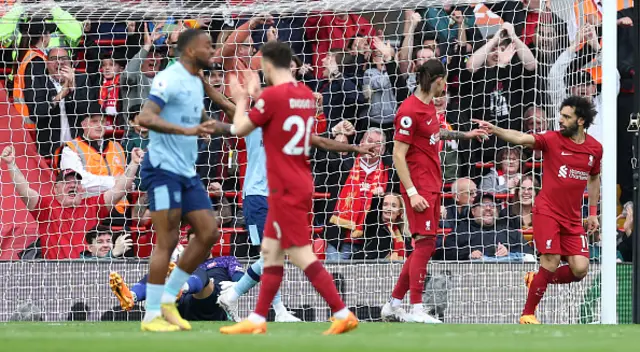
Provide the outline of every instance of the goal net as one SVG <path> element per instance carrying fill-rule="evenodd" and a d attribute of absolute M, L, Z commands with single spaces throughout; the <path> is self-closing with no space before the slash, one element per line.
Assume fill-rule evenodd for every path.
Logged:
<path fill-rule="evenodd" d="M 128 164 L 135 164 L 135 148 L 146 149 L 148 132 L 136 122 L 156 73 L 177 62 L 176 40 L 181 30 L 199 27 L 211 35 L 217 57 L 203 76 L 205 83 L 228 95 L 230 77 L 244 70 L 259 70 L 259 48 L 270 39 L 290 43 L 295 56 L 291 71 L 317 94 L 316 133 L 346 143 L 378 143 L 378 155 L 371 157 L 313 149 L 309 161 L 315 179 L 313 249 L 324 260 L 348 306 L 363 320 L 380 320 L 380 307 L 387 301 L 404 260 L 413 249 L 399 194 L 399 180 L 392 163 L 393 123 L 398 106 L 416 89 L 415 68 L 430 58 L 442 60 L 448 71 L 446 95 L 435 99 L 440 127 L 468 132 L 475 118 L 527 133 L 556 128 L 559 103 L 569 94 L 587 95 L 599 104 L 601 16 L 597 1 L 567 0 L 461 1 L 261 0 L 161 1 L 26 1 L 0 4 L 0 26 L 2 85 L 0 96 L 0 148 L 12 146 L 16 155 L 5 154 L 1 173 L 0 224 L 0 319 L 91 320 L 139 320 L 142 303 L 129 313 L 122 312 L 108 285 L 109 272 L 118 271 L 130 285 L 143 278 L 155 239 L 146 196 L 138 177 L 131 183 L 118 182 Z M 541 180 L 541 155 L 503 143 L 492 138 L 483 142 L 440 141 L 444 187 L 442 209 L 436 253 L 429 265 L 424 295 L 426 305 L 447 323 L 516 323 L 526 300 L 525 272 L 537 270 L 537 255 L 532 240 L 531 206 Z M 245 264 L 259 257 L 259 198 L 264 196 L 264 166 L 250 159 L 247 140 L 214 136 L 199 140 L 198 174 L 210 194 L 221 228 L 221 241 L 212 249 L 213 256 L 236 256 Z M 599 235 L 588 237 L 592 263 L 588 277 L 577 285 L 551 285 L 538 311 L 543 323 L 592 323 L 600 320 Z M 298 270 L 287 264 L 282 293 L 285 305 L 306 321 L 327 321 L 329 310 Z M 203 97 L 208 115 L 228 123 L 229 117 L 209 98 Z M 241 299 L 241 312 L 247 314 L 256 302 L 256 288 Z M 106 192 L 125 196 L 104 206 Z M 601 140 L 598 120 L 590 133 Z M 180 230 L 184 246 L 187 229 Z"/>

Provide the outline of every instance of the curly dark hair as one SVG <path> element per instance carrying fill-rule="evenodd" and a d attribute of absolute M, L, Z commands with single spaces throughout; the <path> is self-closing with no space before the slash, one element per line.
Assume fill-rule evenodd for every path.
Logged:
<path fill-rule="evenodd" d="M 591 100 L 585 97 L 579 96 L 570 96 L 563 101 L 561 105 L 561 109 L 568 106 L 574 108 L 574 112 L 577 117 L 584 119 L 584 128 L 587 129 L 593 124 L 597 111 Z"/>

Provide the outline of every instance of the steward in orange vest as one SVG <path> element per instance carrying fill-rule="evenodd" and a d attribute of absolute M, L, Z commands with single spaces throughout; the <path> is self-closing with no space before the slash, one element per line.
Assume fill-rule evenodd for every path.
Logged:
<path fill-rule="evenodd" d="M 112 188 L 115 183 L 115 177 L 124 174 L 126 167 L 126 157 L 124 149 L 121 144 L 115 141 L 103 139 L 104 132 L 103 117 L 99 106 L 95 102 L 82 122 L 83 135 L 65 143 L 60 162 L 60 169 L 72 168 L 83 176 L 83 185 L 90 195 L 95 195 Z M 118 213 L 124 215 L 128 202 L 124 199 L 114 207 Z"/>
<path fill-rule="evenodd" d="M 34 78 L 38 76 L 45 77 L 44 67 L 48 57 L 42 49 L 47 47 L 50 39 L 50 33 L 55 30 L 56 26 L 52 24 L 46 24 L 43 22 L 34 22 L 27 26 L 21 25 L 20 29 L 25 32 L 23 42 L 26 40 L 27 47 L 21 48 L 18 57 L 18 65 L 14 72 L 12 98 L 13 96 L 14 106 L 17 111 L 24 119 L 25 127 L 30 128 L 35 127 L 30 117 L 31 113 L 27 103 L 34 103 L 35 99 L 25 99 L 25 90 L 32 87 Z M 41 65 L 32 65 L 37 62 L 43 63 Z M 38 70 L 34 70 L 37 66 Z"/>

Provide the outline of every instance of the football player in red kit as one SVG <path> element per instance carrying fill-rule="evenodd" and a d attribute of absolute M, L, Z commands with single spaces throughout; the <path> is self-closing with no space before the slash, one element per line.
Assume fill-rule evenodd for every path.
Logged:
<path fill-rule="evenodd" d="M 598 228 L 597 207 L 600 195 L 600 177 L 603 148 L 598 141 L 586 133 L 587 128 L 592 124 L 597 113 L 591 101 L 583 97 L 573 96 L 562 101 L 560 113 L 560 130 L 533 134 L 526 134 L 516 131 L 503 129 L 482 121 L 475 121 L 485 130 L 508 142 L 542 151 L 543 161 L 542 189 L 535 200 L 533 212 L 533 221 L 535 225 L 534 240 L 537 251 L 541 254 L 539 271 L 527 273 L 525 280 L 529 288 L 527 300 L 520 320 L 520 324 L 540 324 L 535 315 L 535 311 L 549 284 L 566 284 L 582 280 L 587 275 L 589 262 L 588 238 L 583 226 L 581 211 L 585 187 L 587 188 L 589 203 L 589 215 L 587 221 L 587 232 L 593 232 Z M 559 266 L 562 257 L 566 258 L 568 265 Z"/>
<path fill-rule="evenodd" d="M 359 323 L 354 314 L 347 309 L 337 290 L 332 277 L 318 260 L 311 248 L 311 215 L 314 186 L 308 158 L 315 121 L 316 104 L 313 92 L 305 85 L 296 81 L 290 70 L 292 55 L 290 47 L 283 42 L 267 42 L 262 48 L 263 73 L 268 87 L 263 90 L 252 109 L 245 115 L 249 93 L 252 89 L 259 90 L 259 83 L 247 84 L 247 91 L 243 90 L 236 81 L 231 83 L 233 99 L 236 103 L 236 112 L 231 134 L 245 136 L 258 127 L 262 127 L 269 189 L 268 202 L 268 212 L 265 224 L 262 252 L 264 266 L 258 299 L 254 312 L 246 319 L 234 325 L 221 328 L 223 334 L 260 334 L 266 332 L 266 319 L 269 307 L 283 280 L 285 251 L 292 263 L 301 269 L 319 294 L 325 299 L 333 314 L 331 327 L 324 334 L 341 334 L 355 329 Z"/>
<path fill-rule="evenodd" d="M 402 271 L 394 288 L 390 300 L 383 306 L 381 314 L 383 320 L 428 323 L 439 323 L 440 321 L 428 315 L 422 304 L 422 295 L 428 262 L 434 251 L 439 220 L 442 195 L 442 174 L 439 153 L 439 140 L 480 139 L 486 137 L 486 132 L 480 129 L 467 132 L 452 131 L 440 128 L 440 124 L 432 98 L 442 96 L 446 86 L 446 68 L 439 60 L 431 59 L 420 66 L 416 73 L 419 86 L 416 92 L 402 103 L 396 114 L 393 159 L 401 184 L 401 194 L 407 206 L 406 210 L 410 231 L 415 241 L 415 249 L 403 265 Z M 410 290 L 410 301 L 412 308 L 408 314 L 400 307 L 406 292 Z"/>

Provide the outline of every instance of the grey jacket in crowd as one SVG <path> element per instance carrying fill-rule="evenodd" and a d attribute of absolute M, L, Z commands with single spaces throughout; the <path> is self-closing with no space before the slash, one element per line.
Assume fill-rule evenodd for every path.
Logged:
<path fill-rule="evenodd" d="M 387 72 L 382 72 L 375 68 L 370 68 L 365 71 L 363 79 L 363 86 L 369 86 L 371 91 L 371 95 L 369 107 L 364 115 L 377 124 L 393 123 L 397 105 L 394 89 Z"/>
<path fill-rule="evenodd" d="M 141 72 L 141 67 L 149 52 L 142 47 L 139 52 L 129 61 L 125 68 L 125 71 L 121 74 L 121 78 L 120 82 L 121 86 L 121 94 L 123 106 L 122 111 L 127 112 L 130 106 L 139 105 L 143 105 L 150 92 L 151 86 L 153 79 L 146 76 Z"/>

